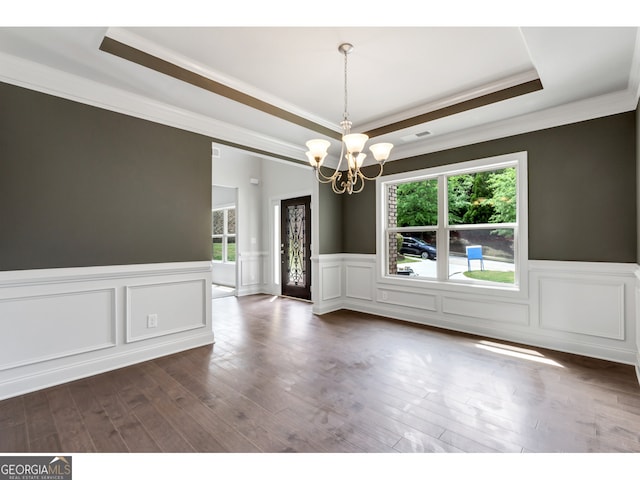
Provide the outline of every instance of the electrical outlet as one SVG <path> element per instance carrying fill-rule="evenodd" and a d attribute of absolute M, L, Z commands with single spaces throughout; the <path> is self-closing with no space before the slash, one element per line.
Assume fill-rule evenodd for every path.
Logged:
<path fill-rule="evenodd" d="M 156 314 L 149 314 L 147 317 L 147 328 L 156 328 L 158 325 L 158 315 Z"/>

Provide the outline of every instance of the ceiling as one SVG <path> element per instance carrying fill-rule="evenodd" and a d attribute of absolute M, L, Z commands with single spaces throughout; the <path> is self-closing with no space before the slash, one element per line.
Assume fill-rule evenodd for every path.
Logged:
<path fill-rule="evenodd" d="M 163 27 L 0 27 L 0 81 L 14 84 L 209 135 L 223 144 L 241 146 L 259 155 L 306 162 L 304 142 L 312 138 L 338 137 L 344 102 L 344 59 L 337 46 L 346 41 L 355 46 L 348 58 L 348 108 L 354 131 L 372 132 L 378 141 L 390 141 L 395 145 L 390 160 L 397 160 L 417 154 L 636 109 L 640 82 L 640 41 L 637 27 Z M 334 156 L 340 150 L 338 140 L 332 139 Z M 521 91 L 519 85 L 536 86 Z"/>

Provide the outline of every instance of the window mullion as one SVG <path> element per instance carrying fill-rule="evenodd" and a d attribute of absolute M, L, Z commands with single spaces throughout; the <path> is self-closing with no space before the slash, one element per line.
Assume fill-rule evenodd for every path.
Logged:
<path fill-rule="evenodd" d="M 437 242 L 437 279 L 440 281 L 446 281 L 448 274 L 448 262 L 449 252 L 448 229 L 448 198 L 446 176 L 441 174 L 438 178 L 438 217 Z"/>
<path fill-rule="evenodd" d="M 223 247 L 223 262 L 228 262 L 228 209 L 224 209 L 223 214 L 223 243 L 222 241 Z"/>

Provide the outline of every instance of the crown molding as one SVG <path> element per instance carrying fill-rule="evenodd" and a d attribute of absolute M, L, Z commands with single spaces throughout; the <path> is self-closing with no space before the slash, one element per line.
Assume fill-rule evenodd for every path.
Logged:
<path fill-rule="evenodd" d="M 421 142 L 413 142 L 405 146 L 399 144 L 394 150 L 394 158 L 390 158 L 389 161 L 440 151 L 472 144 L 569 124 L 636 110 L 637 98 L 628 90 L 616 92 L 539 111 L 451 133 L 440 137 L 428 138 Z"/>
<path fill-rule="evenodd" d="M 640 26 L 636 32 L 636 39 L 630 72 L 629 79 L 628 89 L 634 94 L 635 102 L 636 107 L 640 98 Z"/>

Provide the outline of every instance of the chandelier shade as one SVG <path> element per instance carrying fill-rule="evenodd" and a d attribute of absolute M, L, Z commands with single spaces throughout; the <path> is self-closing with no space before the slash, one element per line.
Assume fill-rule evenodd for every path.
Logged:
<path fill-rule="evenodd" d="M 362 152 L 369 137 L 364 134 L 352 133 L 354 134 L 350 134 L 344 135 L 342 139 L 349 154 L 356 154 Z"/>
<path fill-rule="evenodd" d="M 373 180 L 382 174 L 384 163 L 389 157 L 393 144 L 389 143 L 381 143 L 373 144 L 369 148 L 379 168 L 378 173 L 372 177 L 368 177 L 362 173 L 361 168 L 367 155 L 363 152 L 369 137 L 364 133 L 351 133 L 352 122 L 348 118 L 347 99 L 347 56 L 353 49 L 352 44 L 344 43 L 337 48 L 344 56 L 344 106 L 343 119 L 340 123 L 342 130 L 342 136 L 341 151 L 336 168 L 329 176 L 322 171 L 324 160 L 328 154 L 329 141 L 322 139 L 315 139 L 305 142 L 308 149 L 306 155 L 315 172 L 317 180 L 322 183 L 330 183 L 334 192 L 338 194 L 346 193 L 350 194 L 362 192 L 366 180 Z M 346 160 L 346 170 L 341 171 L 342 161 Z"/>
<path fill-rule="evenodd" d="M 391 149 L 393 148 L 393 144 L 389 143 L 379 143 L 370 146 L 370 150 L 377 161 L 384 161 L 389 157 Z"/>
<path fill-rule="evenodd" d="M 320 167 L 328 153 L 327 151 L 330 145 L 329 141 L 321 139 L 316 139 L 314 140 L 310 140 L 306 142 L 306 145 L 309 150 L 306 153 L 311 165 Z"/>

